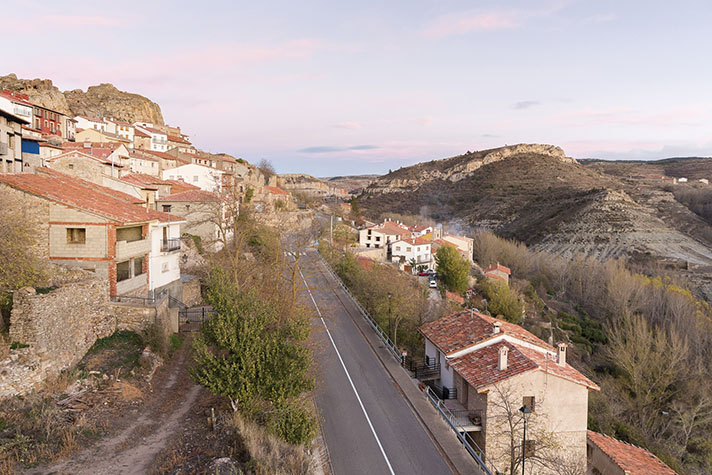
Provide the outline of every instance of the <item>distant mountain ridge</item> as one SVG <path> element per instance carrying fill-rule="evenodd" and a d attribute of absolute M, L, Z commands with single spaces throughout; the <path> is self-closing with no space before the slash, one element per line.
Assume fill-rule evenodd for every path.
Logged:
<path fill-rule="evenodd" d="M 18 79 L 15 73 L 0 77 L 0 89 L 5 88 L 28 95 L 31 102 L 73 117 L 79 115 L 102 118 L 110 117 L 132 123 L 138 121 L 144 121 L 164 126 L 164 119 L 159 105 L 141 95 L 121 91 L 110 84 L 102 84 L 95 86 L 91 86 L 85 91 L 78 89 L 62 92 L 48 79 Z"/>

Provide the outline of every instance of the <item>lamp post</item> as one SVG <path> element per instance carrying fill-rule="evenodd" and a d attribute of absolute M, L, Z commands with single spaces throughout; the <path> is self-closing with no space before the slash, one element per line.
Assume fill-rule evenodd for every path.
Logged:
<path fill-rule="evenodd" d="M 531 409 L 527 405 L 523 405 L 519 410 L 523 415 L 524 421 L 524 425 L 522 445 L 522 475 L 526 474 L 525 473 L 526 438 L 527 422 L 527 416 L 532 413 Z"/>
<path fill-rule="evenodd" d="M 392 295 L 391 292 L 387 292 L 388 302 L 388 317 L 389 321 L 388 330 L 389 338 L 392 338 L 391 331 L 391 299 Z"/>

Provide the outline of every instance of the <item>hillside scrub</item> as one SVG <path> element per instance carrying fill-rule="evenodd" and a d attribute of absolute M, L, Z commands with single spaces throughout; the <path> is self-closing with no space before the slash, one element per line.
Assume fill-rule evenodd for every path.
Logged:
<path fill-rule="evenodd" d="M 579 316 L 559 312 L 555 337 L 568 338 L 583 355 L 595 380 L 601 384 L 602 392 L 590 394 L 589 428 L 650 449 L 679 473 L 699 474 L 712 472 L 712 363 L 708 356 L 712 350 L 712 308 L 669 277 L 632 273 L 622 261 L 611 260 L 604 262 L 581 256 L 566 259 L 543 252 L 532 252 L 520 243 L 499 238 L 486 231 L 475 236 L 475 256 L 482 265 L 498 262 L 509 266 L 517 279 L 528 279 L 541 297 L 569 302 Z M 593 352 L 594 346 L 603 350 Z"/>
<path fill-rule="evenodd" d="M 497 317 L 502 316 L 505 320 L 519 325 L 522 321 L 524 310 L 524 306 L 518 294 L 503 281 L 491 279 L 483 279 L 477 284 L 477 289 L 487 300 L 486 310 L 492 315 Z"/>

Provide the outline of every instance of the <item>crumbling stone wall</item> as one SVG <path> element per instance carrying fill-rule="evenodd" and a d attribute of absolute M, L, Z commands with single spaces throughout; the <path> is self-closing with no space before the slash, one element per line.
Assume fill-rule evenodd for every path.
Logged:
<path fill-rule="evenodd" d="M 42 381 L 78 363 L 97 339 L 109 336 L 119 328 L 140 332 L 156 321 L 170 331 L 177 331 L 177 310 L 169 308 L 167 297 L 160 300 L 155 307 L 121 304 L 109 301 L 109 282 L 81 269 L 60 269 L 53 275 L 52 282 L 57 287 L 45 293 L 29 287 L 18 290 L 14 295 L 9 340 L 30 346 L 10 351 L 9 356 L 0 361 L 0 398 L 24 394 L 40 388 Z"/>

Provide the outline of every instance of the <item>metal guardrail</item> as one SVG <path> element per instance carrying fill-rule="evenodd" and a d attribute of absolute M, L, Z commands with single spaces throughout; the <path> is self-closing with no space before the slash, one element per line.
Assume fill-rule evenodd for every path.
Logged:
<path fill-rule="evenodd" d="M 181 249 L 181 238 L 170 238 L 172 239 L 161 240 L 161 252 L 169 252 Z"/>
<path fill-rule="evenodd" d="M 484 453 L 473 439 L 465 430 L 460 423 L 459 417 L 452 413 L 437 396 L 429 386 L 426 386 L 425 392 L 428 399 L 438 411 L 443 418 L 453 430 L 463 445 L 486 475 L 493 475 L 498 472 L 494 466 L 490 463 L 485 462 L 484 457 Z"/>
<path fill-rule="evenodd" d="M 318 253 L 319 256 L 326 268 L 332 275 L 342 288 L 349 296 L 360 312 L 372 328 L 378 335 L 387 348 L 397 361 L 401 364 L 403 363 L 403 357 L 400 351 L 395 346 L 388 335 L 380 327 L 375 321 L 361 305 L 356 298 L 347 287 L 325 259 Z"/>
<path fill-rule="evenodd" d="M 110 301 L 116 303 L 123 303 L 143 306 L 148 307 L 155 307 L 169 294 L 165 290 L 152 297 L 147 297 L 125 296 L 119 295 L 110 297 Z"/>

